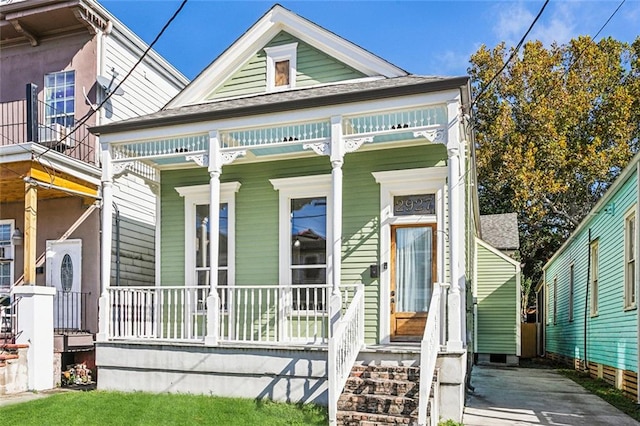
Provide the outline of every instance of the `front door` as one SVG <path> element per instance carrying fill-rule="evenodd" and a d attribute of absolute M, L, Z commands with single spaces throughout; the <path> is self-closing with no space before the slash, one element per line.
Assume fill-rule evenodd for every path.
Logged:
<path fill-rule="evenodd" d="M 436 279 L 436 249 L 435 224 L 391 226 L 391 261 L 390 309 L 391 313 L 391 339 L 397 341 L 412 341 L 421 340 L 426 323 L 434 283 Z"/>
<path fill-rule="evenodd" d="M 54 329 L 77 330 L 81 329 L 82 300 L 81 285 L 82 239 L 70 239 L 63 241 L 46 240 L 46 285 L 57 289 L 54 299 Z"/>

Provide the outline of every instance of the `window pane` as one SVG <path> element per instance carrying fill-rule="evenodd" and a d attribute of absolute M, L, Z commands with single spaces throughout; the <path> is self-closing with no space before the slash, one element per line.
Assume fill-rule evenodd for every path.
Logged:
<path fill-rule="evenodd" d="M 228 266 L 228 205 L 224 203 L 220 205 L 219 218 L 219 257 L 218 266 Z"/>
<path fill-rule="evenodd" d="M 291 200 L 291 259 L 292 265 L 326 265 L 326 197 L 313 198 L 295 199 Z"/>
<path fill-rule="evenodd" d="M 290 61 L 286 60 L 284 61 L 280 61 L 275 63 L 275 86 L 284 86 L 289 84 Z"/>
<path fill-rule="evenodd" d="M 196 235 L 195 244 L 196 267 L 205 267 L 209 266 L 209 205 L 196 205 L 195 234 Z"/>
<path fill-rule="evenodd" d="M 0 241 L 6 241 L 10 242 L 11 238 L 11 226 L 8 224 L 4 224 L 0 225 Z"/>

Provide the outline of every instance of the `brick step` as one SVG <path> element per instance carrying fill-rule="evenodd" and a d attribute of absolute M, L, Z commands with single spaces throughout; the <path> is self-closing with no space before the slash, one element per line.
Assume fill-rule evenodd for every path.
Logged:
<path fill-rule="evenodd" d="M 418 382 L 420 369 L 419 367 L 387 366 L 365 366 L 357 365 L 352 368 L 350 376 L 355 377 L 390 380 L 400 380 Z"/>
<path fill-rule="evenodd" d="M 29 347 L 29 345 L 27 344 L 22 344 L 8 343 L 0 346 L 0 350 L 12 351 L 16 351 L 19 349 L 25 349 Z"/>
<path fill-rule="evenodd" d="M 396 416 L 384 414 L 358 413 L 350 411 L 337 411 L 337 421 L 338 425 L 349 426 L 367 426 L 390 425 L 417 425 L 417 416 Z"/>
<path fill-rule="evenodd" d="M 0 361 L 5 361 L 9 360 L 18 359 L 19 357 L 19 355 L 15 354 L 0 354 Z"/>
<path fill-rule="evenodd" d="M 403 380 L 375 379 L 371 378 L 356 377 L 350 376 L 347 380 L 344 389 L 344 393 L 359 394 L 372 394 L 392 396 L 400 396 L 413 398 L 418 396 L 419 386 L 418 382 Z"/>
<path fill-rule="evenodd" d="M 361 413 L 365 413 L 386 414 L 396 416 L 417 416 L 418 402 L 416 399 L 399 396 L 369 395 L 347 394 L 342 394 L 338 401 L 338 410 L 345 411 L 355 411 Z"/>

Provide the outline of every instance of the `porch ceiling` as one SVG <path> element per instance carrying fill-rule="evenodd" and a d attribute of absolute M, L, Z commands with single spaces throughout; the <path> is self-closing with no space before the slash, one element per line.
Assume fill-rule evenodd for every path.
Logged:
<path fill-rule="evenodd" d="M 32 179 L 36 181 L 73 191 L 86 193 L 88 197 L 84 197 L 86 202 L 92 202 L 97 195 L 98 189 L 96 185 L 87 182 L 63 172 L 52 170 L 47 171 L 43 166 L 36 162 L 27 161 L 4 164 L 0 168 L 0 191 L 2 202 L 23 202 L 25 197 L 25 179 Z M 69 193 L 62 190 L 40 187 L 38 190 L 38 200 L 50 199 L 68 197 Z"/>

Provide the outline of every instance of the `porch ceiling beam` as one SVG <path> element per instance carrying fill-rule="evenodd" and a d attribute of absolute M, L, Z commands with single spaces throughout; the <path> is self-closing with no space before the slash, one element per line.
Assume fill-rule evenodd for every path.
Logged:
<path fill-rule="evenodd" d="M 29 173 L 29 177 L 35 180 L 58 187 L 62 190 L 68 190 L 77 193 L 86 194 L 87 197 L 97 198 L 98 194 L 97 188 L 74 182 L 64 177 L 52 175 L 38 169 L 32 168 Z"/>

